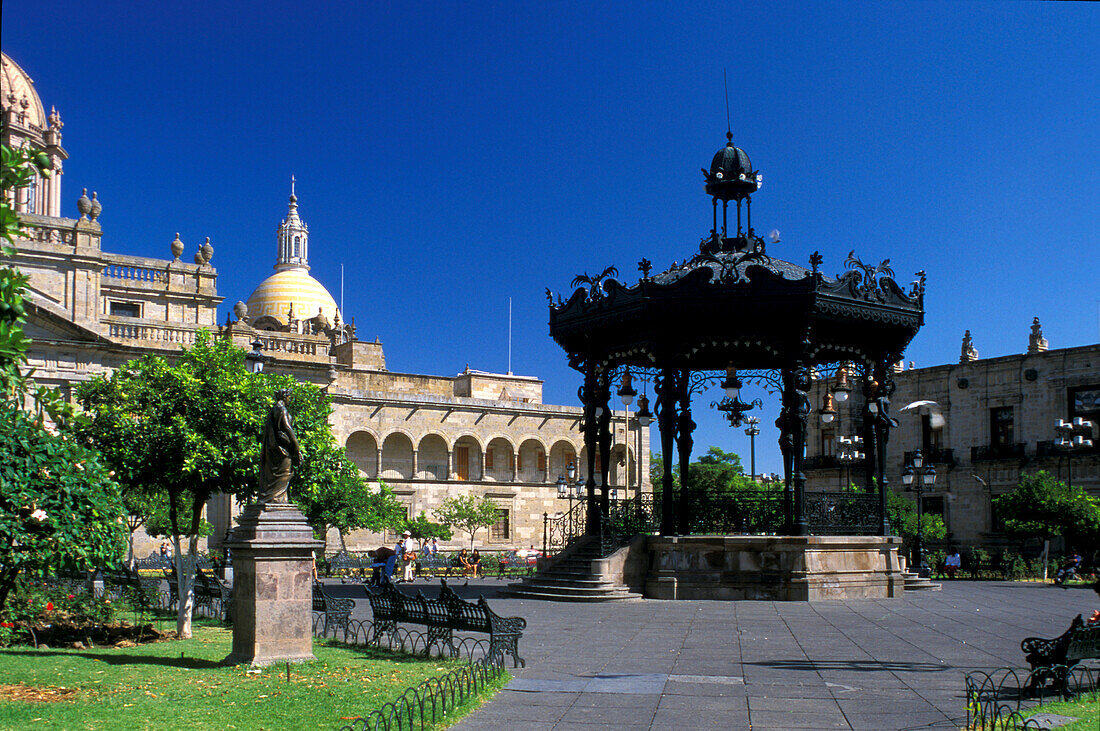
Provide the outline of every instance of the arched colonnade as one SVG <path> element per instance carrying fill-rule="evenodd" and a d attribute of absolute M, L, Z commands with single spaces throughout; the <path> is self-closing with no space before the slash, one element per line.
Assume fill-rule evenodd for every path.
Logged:
<path fill-rule="evenodd" d="M 348 456 L 365 477 L 386 480 L 466 481 L 489 482 L 555 483 L 560 475 L 565 475 L 570 461 L 579 466 L 586 464 L 584 447 L 567 439 L 558 439 L 549 444 L 534 435 L 515 440 L 503 435 L 483 436 L 464 434 L 454 437 L 434 432 L 416 436 L 402 430 L 394 430 L 384 436 L 359 428 L 344 441 Z M 620 443 L 612 452 L 611 481 L 613 485 L 627 485 L 627 470 L 631 471 L 631 484 L 638 485 L 636 454 Z"/>

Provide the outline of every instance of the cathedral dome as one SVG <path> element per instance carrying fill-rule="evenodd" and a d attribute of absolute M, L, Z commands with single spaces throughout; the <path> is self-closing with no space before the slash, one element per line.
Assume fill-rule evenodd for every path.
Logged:
<path fill-rule="evenodd" d="M 292 303 L 294 316 L 298 320 L 308 320 L 316 316 L 319 310 L 330 323 L 335 321 L 338 308 L 334 299 L 322 284 L 302 269 L 287 269 L 275 273 L 263 281 L 247 299 L 248 315 L 251 321 L 261 326 L 260 318 L 271 318 L 283 325 L 288 324 L 288 314 Z"/>
<path fill-rule="evenodd" d="M 18 122 L 24 126 L 32 126 L 44 131 L 48 126 L 48 121 L 41 101 L 34 87 L 33 82 L 26 72 L 5 53 L 0 53 L 0 101 L 5 112 L 10 110 L 17 115 L 21 112 L 24 116 Z"/>

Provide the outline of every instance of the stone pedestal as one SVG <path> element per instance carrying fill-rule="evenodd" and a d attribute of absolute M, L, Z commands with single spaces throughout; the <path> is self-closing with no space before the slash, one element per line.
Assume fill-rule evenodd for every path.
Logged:
<path fill-rule="evenodd" d="M 645 597 L 656 599 L 690 599 L 808 601 L 901 597 L 904 591 L 904 580 L 898 554 L 901 539 L 896 537 L 854 536 L 708 536 L 664 537 L 652 536 L 648 540 L 650 568 L 645 585 Z"/>
<path fill-rule="evenodd" d="M 312 653 L 312 552 L 323 544 L 313 539 L 312 529 L 294 504 L 252 504 L 246 507 L 225 546 L 232 552 L 233 574 L 233 648 L 225 663 L 263 665 L 286 661 L 297 662 L 315 659 Z"/>

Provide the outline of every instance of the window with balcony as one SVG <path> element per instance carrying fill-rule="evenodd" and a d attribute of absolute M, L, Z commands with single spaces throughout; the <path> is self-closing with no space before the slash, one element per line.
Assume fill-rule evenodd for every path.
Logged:
<path fill-rule="evenodd" d="M 990 409 L 990 446 L 996 448 L 1006 448 L 1014 444 L 1014 424 L 1013 407 L 998 407 Z"/>

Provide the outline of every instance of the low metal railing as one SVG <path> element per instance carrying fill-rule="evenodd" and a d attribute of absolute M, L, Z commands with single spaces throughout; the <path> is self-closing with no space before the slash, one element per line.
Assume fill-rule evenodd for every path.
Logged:
<path fill-rule="evenodd" d="M 965 731 L 1010 731 L 1051 728 L 1050 725 L 1025 715 L 1036 706 L 1073 697 L 1097 700 L 1100 678 L 1094 668 L 1078 665 L 1070 669 L 1060 667 L 1038 668 L 1032 672 L 1010 668 L 968 673 L 965 677 L 966 711 Z M 1045 685 L 1045 681 L 1054 676 L 1065 677 L 1066 689 L 1053 691 Z"/>

